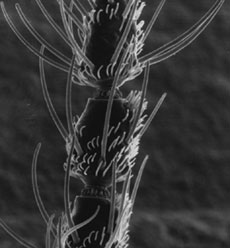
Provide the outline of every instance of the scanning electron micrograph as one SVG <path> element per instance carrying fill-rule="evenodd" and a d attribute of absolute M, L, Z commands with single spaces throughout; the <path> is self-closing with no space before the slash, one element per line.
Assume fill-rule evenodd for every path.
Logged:
<path fill-rule="evenodd" d="M 229 196 L 230 180 L 230 98 L 229 19 L 230 3 L 223 0 L 182 1 L 152 0 L 13 0 L 0 2 L 0 44 L 1 48 L 0 65 L 0 198 L 0 246 L 4 248 L 20 247 L 33 248 L 124 248 L 128 247 L 157 248 L 205 248 L 230 247 L 230 200 Z"/>

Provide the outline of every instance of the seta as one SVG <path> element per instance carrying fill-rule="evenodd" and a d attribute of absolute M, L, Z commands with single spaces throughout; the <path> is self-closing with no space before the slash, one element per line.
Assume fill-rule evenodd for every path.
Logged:
<path fill-rule="evenodd" d="M 66 143 L 68 158 L 64 165 L 65 173 L 64 201 L 65 209 L 63 215 L 59 217 L 57 225 L 54 225 L 54 216 L 49 216 L 40 198 L 37 182 L 36 173 L 37 158 L 41 145 L 39 144 L 35 150 L 32 169 L 33 189 L 39 209 L 47 225 L 46 248 L 54 247 L 61 248 L 117 248 L 127 247 L 129 237 L 128 232 L 129 223 L 137 191 L 143 170 L 149 156 L 144 159 L 132 189 L 130 185 L 133 176 L 132 171 L 139 149 L 140 140 L 160 107 L 166 95 L 164 93 L 148 118 L 144 113 L 147 106 L 146 95 L 150 66 L 160 62 L 172 56 L 190 44 L 208 25 L 218 12 L 225 0 L 217 0 L 205 15 L 187 31 L 167 44 L 147 54 L 142 55 L 144 44 L 166 0 L 161 0 L 147 27 L 143 30 L 145 21 L 139 20 L 145 3 L 140 0 L 87 0 L 87 7 L 79 1 L 71 0 L 67 3 L 63 0 L 57 0 L 60 10 L 63 28 L 56 23 L 40 0 L 35 0 L 39 8 L 50 24 L 72 51 L 73 55 L 71 59 L 56 49 L 43 38 L 28 21 L 19 4 L 16 4 L 16 9 L 24 25 L 41 45 L 40 50 L 36 49 L 17 29 L 7 12 L 2 1 L 1 8 L 7 22 L 15 34 L 33 53 L 39 57 L 39 62 L 41 82 L 44 98 L 52 118 Z M 44 61 L 57 68 L 68 73 L 66 91 L 66 113 L 68 129 L 64 127 L 53 106 L 47 88 L 44 70 Z M 78 119 L 73 117 L 71 101 L 72 83 L 95 88 L 95 96 L 89 99 L 83 112 Z M 139 92 L 132 92 L 124 99 L 119 88 L 126 82 L 136 78 L 144 69 L 144 77 L 142 87 Z M 76 197 L 72 209 L 70 209 L 69 189 L 70 177 L 81 179 L 84 184 L 81 195 Z M 34 248 L 35 246 L 22 239 L 1 220 L 0 225 L 14 238 L 25 247 Z M 53 56 L 49 57 L 45 51 L 49 51 Z"/>

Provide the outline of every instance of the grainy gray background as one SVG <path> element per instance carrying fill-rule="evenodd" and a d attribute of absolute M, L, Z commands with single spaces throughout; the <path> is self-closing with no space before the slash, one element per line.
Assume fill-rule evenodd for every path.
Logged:
<path fill-rule="evenodd" d="M 221 11 L 207 29 L 194 43 L 177 55 L 166 61 L 152 67 L 148 89 L 149 111 L 153 107 L 160 95 L 166 91 L 168 95 L 156 118 L 143 138 L 141 145 L 140 160 L 147 152 L 150 156 L 139 190 L 131 224 L 131 236 L 130 247 L 155 248 L 206 248 L 217 248 L 230 246 L 230 130 L 230 58 L 230 30 L 230 4 L 227 0 Z M 38 174 L 41 195 L 49 212 L 59 214 L 63 209 L 63 163 L 66 158 L 64 143 L 50 118 L 42 97 L 38 68 L 38 59 L 21 44 L 5 22 L 1 12 L 0 20 L 0 216 L 19 233 L 35 244 L 44 247 L 45 226 L 36 207 L 31 186 L 31 163 L 33 151 L 38 142 L 42 142 L 42 149 L 39 157 Z M 213 3 L 213 0 L 192 1 L 173 0 L 166 3 L 146 43 L 145 52 L 150 51 L 179 35 L 197 21 Z M 68 54 L 68 49 L 42 16 L 34 0 L 20 0 L 21 6 L 35 27 L 56 47 L 63 50 Z M 66 75 L 46 65 L 46 74 L 50 92 L 59 115 L 65 120 L 64 98 Z M 75 114 L 81 114 L 88 97 L 93 94 L 91 89 L 74 86 L 73 109 Z M 9 13 L 24 35 L 37 46 L 20 23 L 14 7 L 15 0 L 4 2 Z M 0 246 L 6 248 L 21 247 L 0 229 Z M 148 0 L 142 18 L 149 20 L 159 1 Z M 56 0 L 51 0 L 45 5 L 55 18 L 60 21 Z M 142 76 L 136 80 L 125 85 L 123 90 L 125 95 L 132 89 L 140 89 Z M 73 197 L 77 194 L 82 186 L 79 182 L 72 180 L 71 191 Z"/>

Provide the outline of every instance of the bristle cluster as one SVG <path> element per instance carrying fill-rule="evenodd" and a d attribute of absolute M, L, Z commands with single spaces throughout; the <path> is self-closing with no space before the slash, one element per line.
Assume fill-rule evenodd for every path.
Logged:
<path fill-rule="evenodd" d="M 123 82 L 130 79 L 130 77 L 139 74 L 142 69 L 139 68 L 137 57 L 141 50 L 143 45 L 141 41 L 143 34 L 142 27 L 144 22 L 136 23 L 144 6 L 144 4 L 139 1 L 135 1 L 135 3 L 131 3 L 131 1 L 121 0 L 116 0 L 112 1 L 106 0 L 97 0 L 95 3 L 95 7 L 84 20 L 84 25 L 85 29 L 84 33 L 88 33 L 85 37 L 83 44 L 86 55 L 94 65 L 94 67 L 90 69 L 84 65 L 79 73 L 79 77 L 83 80 L 95 81 L 95 85 L 101 89 L 110 89 L 121 58 L 124 53 L 127 54 L 122 66 L 122 75 L 120 81 Z"/>
<path fill-rule="evenodd" d="M 93 73 L 97 78 L 97 79 L 102 81 L 110 79 L 110 84 L 119 61 L 113 64 L 111 62 L 112 57 L 122 36 L 127 19 L 123 15 L 126 5 L 125 0 L 108 1 L 96 0 L 96 8 L 90 12 L 90 16 L 88 24 L 90 31 L 90 35 L 88 35 L 84 45 L 86 52 L 87 57 L 93 62 L 94 66 Z M 126 43 L 121 52 L 123 53 L 127 47 L 130 42 L 131 38 L 136 32 L 134 23 L 132 25 L 131 30 L 127 38 Z"/>
<path fill-rule="evenodd" d="M 102 135 L 105 119 L 105 115 L 108 99 L 89 99 L 84 112 L 75 124 L 75 131 L 81 146 L 83 150 L 83 154 L 80 156 L 74 155 L 72 159 L 72 164 L 71 175 L 81 178 L 87 185 L 91 185 L 108 187 L 111 183 L 112 171 L 112 167 L 116 161 L 117 166 L 116 169 L 116 181 L 123 181 L 124 177 L 134 164 L 137 153 L 138 155 L 139 139 L 138 133 L 140 132 L 144 119 L 143 114 L 146 104 L 143 105 L 141 112 L 141 116 L 139 119 L 132 136 L 127 140 L 128 135 L 132 127 L 137 110 L 140 103 L 140 93 L 136 92 L 131 92 L 129 96 L 125 99 L 121 98 L 114 99 L 111 114 L 108 136 L 108 142 L 107 144 L 105 162 L 101 160 L 101 149 Z"/>

